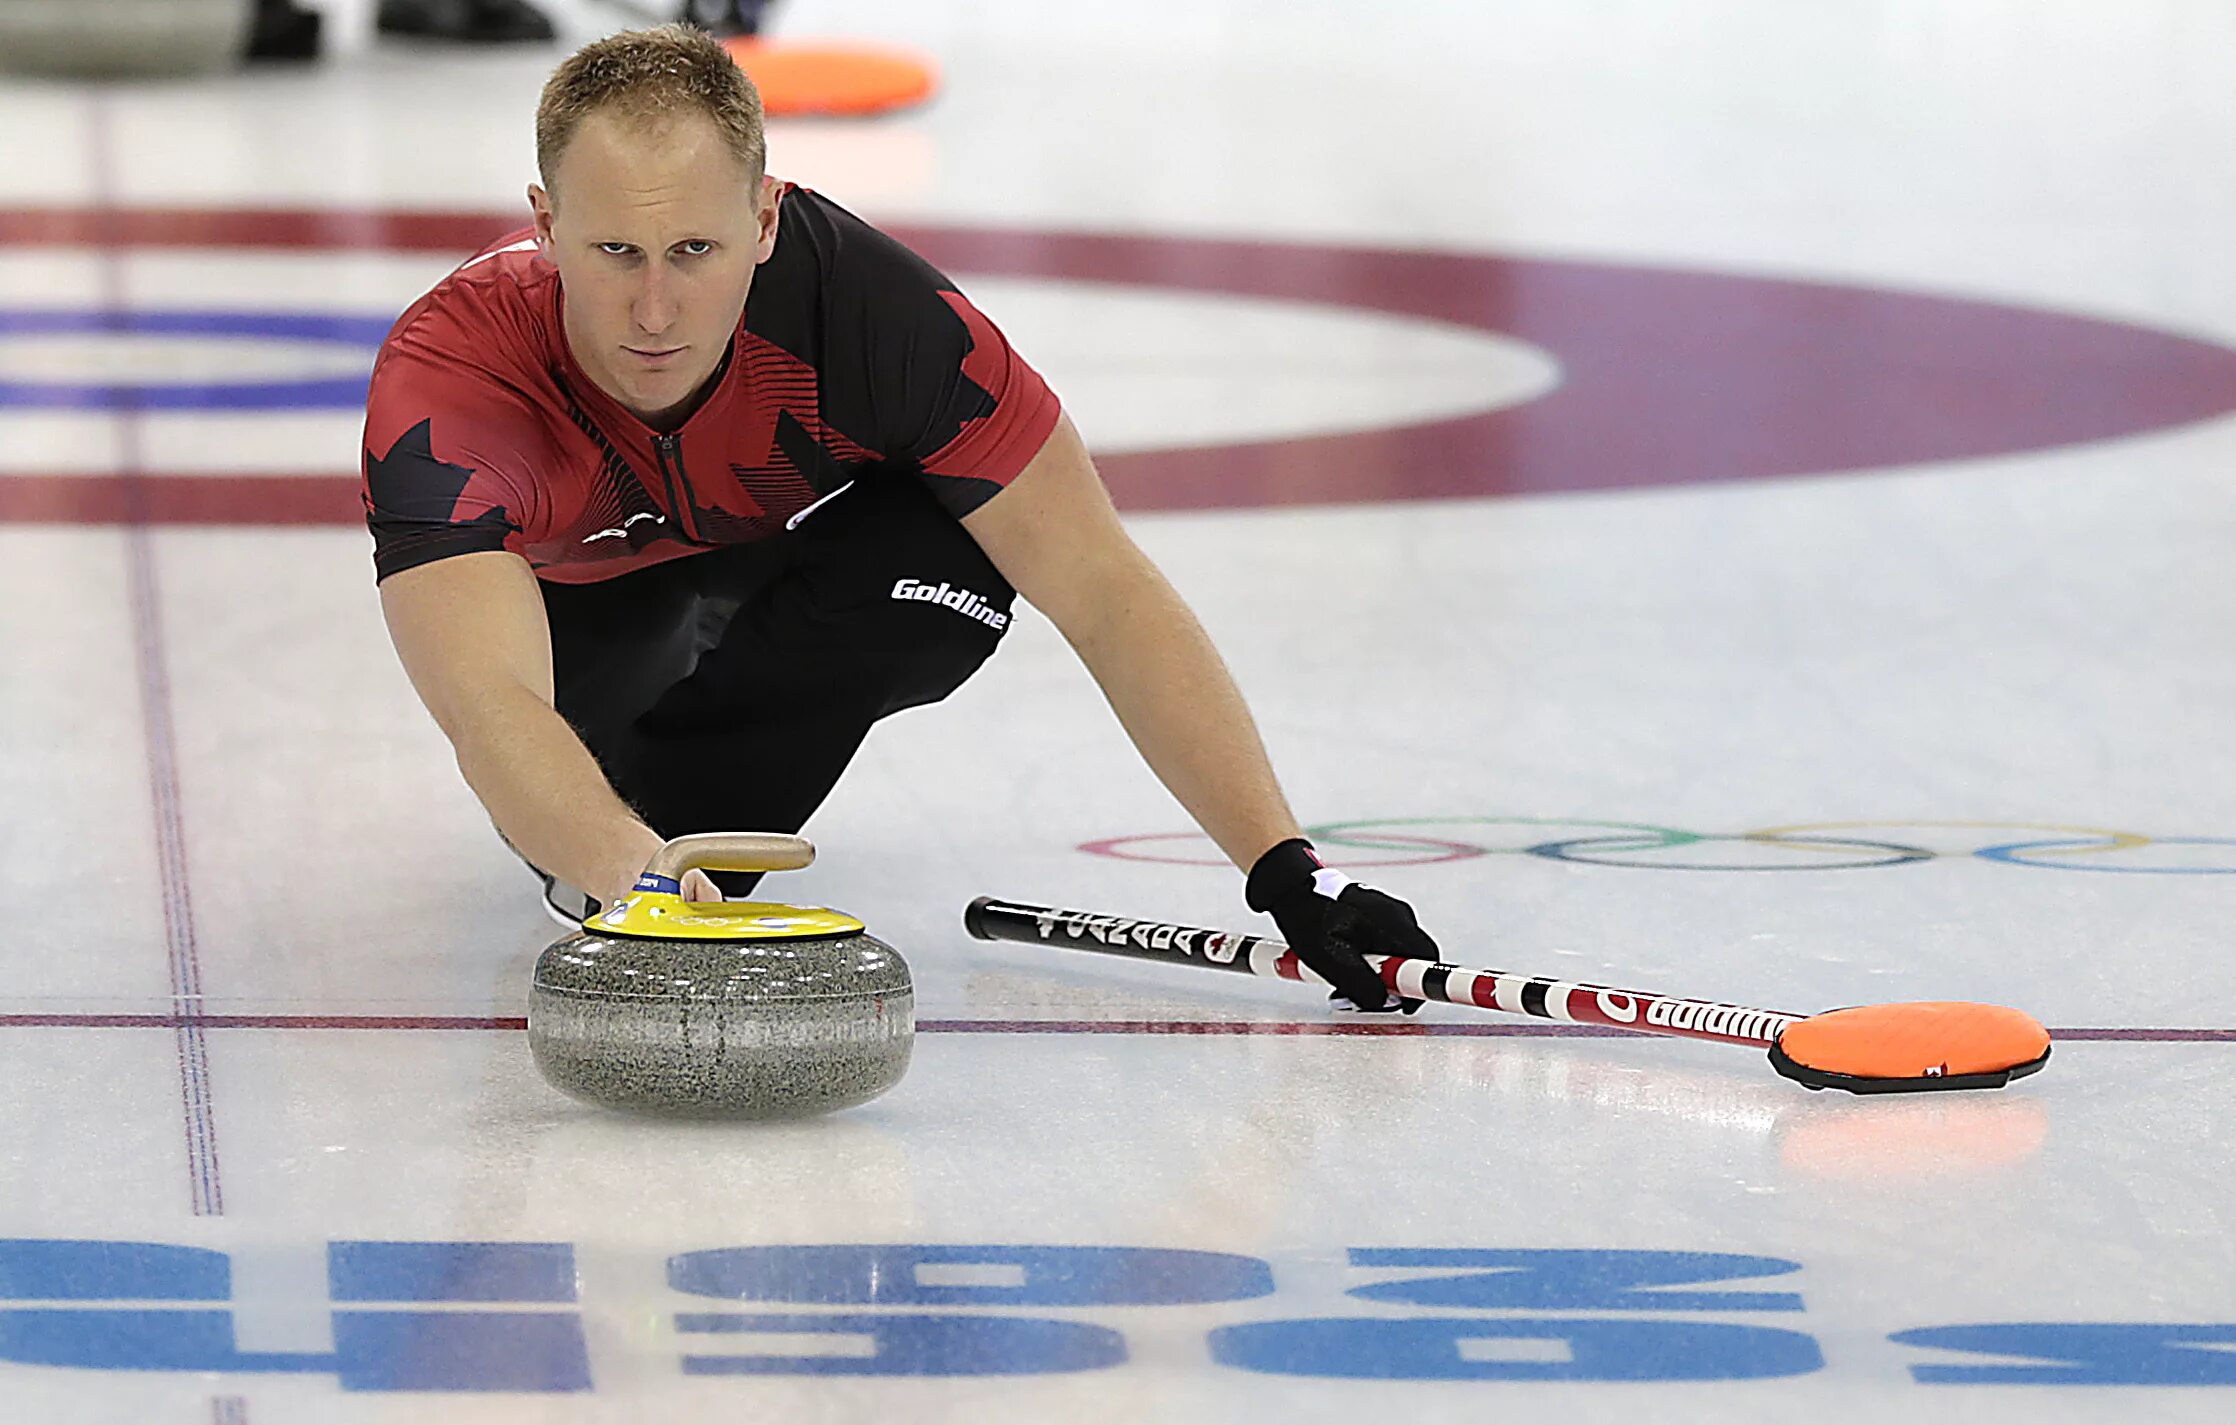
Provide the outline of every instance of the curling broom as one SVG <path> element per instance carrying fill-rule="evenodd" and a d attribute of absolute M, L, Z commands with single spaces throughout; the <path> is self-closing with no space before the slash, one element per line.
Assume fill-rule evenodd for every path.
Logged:
<path fill-rule="evenodd" d="M 2031 1016 L 2009 1007 L 1959 1002 L 1912 1002 L 1843 1008 L 1809 1016 L 1394 956 L 1364 957 L 1392 992 L 1410 998 L 1529 1015 L 1537 1018 L 1766 1049 L 1777 1072 L 1811 1089 L 1838 1088 L 1857 1093 L 1996 1088 L 2042 1069 L 2050 1054 L 2049 1032 Z M 1053 945 L 1134 959 L 1184 964 L 1269 978 L 1324 984 L 1286 945 L 1268 938 L 980 897 L 965 910 L 965 926 L 976 939 Z"/>

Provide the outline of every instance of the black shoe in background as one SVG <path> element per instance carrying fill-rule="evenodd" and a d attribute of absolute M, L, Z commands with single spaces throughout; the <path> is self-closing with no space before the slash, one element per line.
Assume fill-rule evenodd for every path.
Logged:
<path fill-rule="evenodd" d="M 684 0 L 679 18 L 683 22 L 695 25 L 719 37 L 755 36 L 759 34 L 774 0 Z"/>
<path fill-rule="evenodd" d="M 249 61 L 301 62 L 316 59 L 319 50 L 323 16 L 319 12 L 300 8 L 291 0 L 257 0 L 246 56 Z"/>
<path fill-rule="evenodd" d="M 584 923 L 602 912 L 603 904 L 581 891 L 558 881 L 553 876 L 538 872 L 544 884 L 543 902 L 547 915 L 565 929 L 580 930 Z"/>
<path fill-rule="evenodd" d="M 557 37 L 549 19 L 525 0 L 380 0 L 376 13 L 376 27 L 381 34 L 476 43 L 549 42 Z"/>

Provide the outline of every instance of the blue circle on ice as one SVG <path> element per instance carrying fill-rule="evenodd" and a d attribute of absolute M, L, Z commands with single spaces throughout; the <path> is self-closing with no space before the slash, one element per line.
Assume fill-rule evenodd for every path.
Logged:
<path fill-rule="evenodd" d="M 193 378 L 159 381 L 31 380 L 0 366 L 0 410 L 235 411 L 362 408 L 368 387 L 371 358 L 393 324 L 393 316 L 205 311 L 137 311 L 0 308 L 0 348 L 24 337 L 167 338 L 342 347 L 365 354 L 347 373 L 230 380 L 221 368 L 212 379 Z M 335 365 L 330 354 L 316 365 Z"/>

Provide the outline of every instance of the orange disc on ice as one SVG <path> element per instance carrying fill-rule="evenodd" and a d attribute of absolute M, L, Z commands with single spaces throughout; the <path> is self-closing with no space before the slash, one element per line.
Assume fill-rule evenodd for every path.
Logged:
<path fill-rule="evenodd" d="M 1859 1093 L 1997 1087 L 2042 1068 L 2050 1054 L 2050 1037 L 2041 1024 L 2021 1011 L 1998 1006 L 1956 1002 L 1922 1002 L 1868 1006 L 1831 1011 L 1797 1021 L 1782 1032 L 1769 1057 L 1779 1072 L 1812 1088 L 1836 1087 Z"/>
<path fill-rule="evenodd" d="M 759 90 L 766 114 L 777 116 L 878 114 L 924 102 L 937 87 L 937 70 L 928 58 L 898 48 L 838 42 L 799 42 L 740 37 L 722 42 Z"/>

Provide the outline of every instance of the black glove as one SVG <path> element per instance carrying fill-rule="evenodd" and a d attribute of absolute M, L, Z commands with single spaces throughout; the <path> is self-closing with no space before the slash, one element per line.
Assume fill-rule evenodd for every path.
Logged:
<path fill-rule="evenodd" d="M 1435 942 L 1419 927 L 1413 908 L 1399 899 L 1356 883 L 1341 872 L 1325 867 L 1309 842 L 1298 838 L 1283 842 L 1262 855 L 1248 873 L 1244 897 L 1252 910 L 1271 914 L 1297 958 L 1335 987 L 1332 999 L 1361 1011 L 1416 1013 L 1423 1001 L 1393 995 L 1362 957 L 1367 953 L 1433 960 L 1441 957 Z"/>

